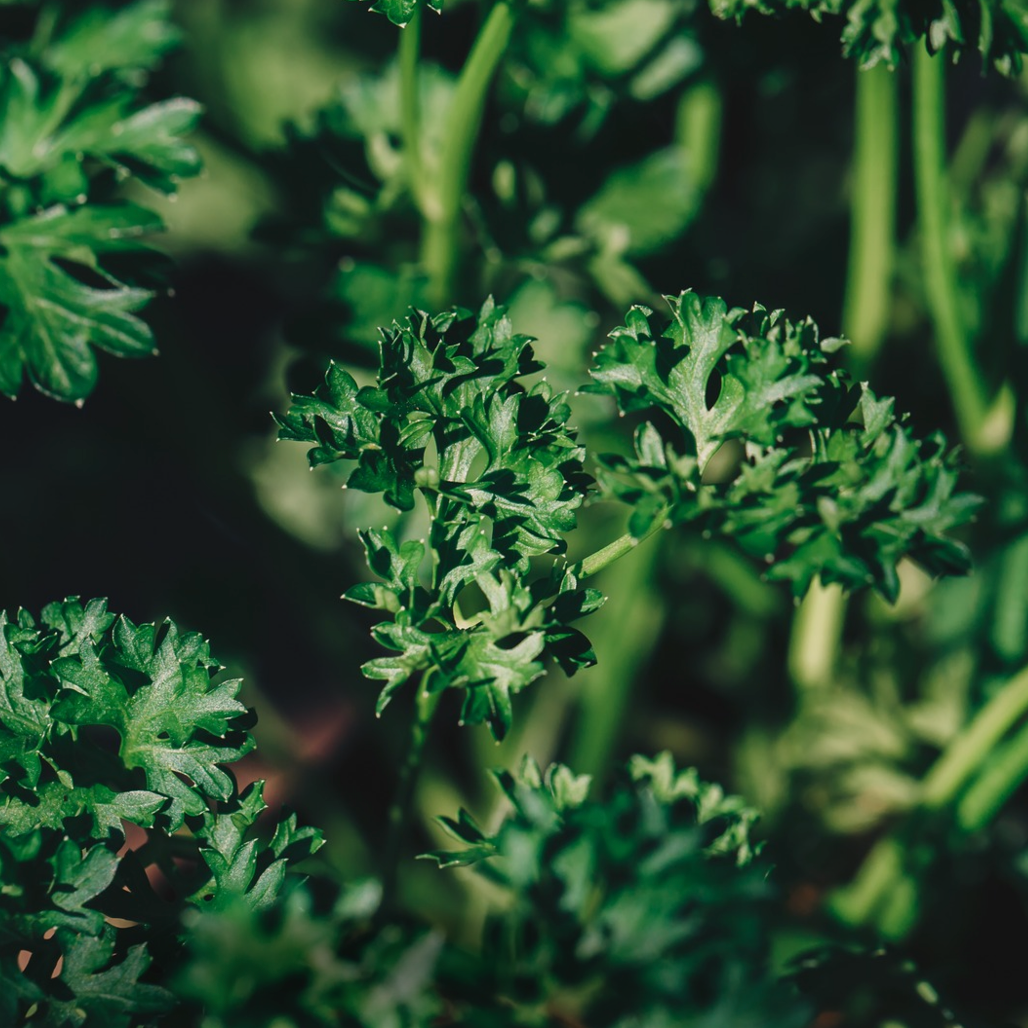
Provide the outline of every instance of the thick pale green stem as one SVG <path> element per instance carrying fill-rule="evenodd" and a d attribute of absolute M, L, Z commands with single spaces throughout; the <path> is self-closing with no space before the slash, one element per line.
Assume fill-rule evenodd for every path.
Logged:
<path fill-rule="evenodd" d="M 913 99 L 914 158 L 919 227 L 926 296 L 934 328 L 939 359 L 963 440 L 969 451 L 984 456 L 1005 446 L 1010 432 L 1011 401 L 1005 390 L 991 406 L 977 367 L 970 338 L 960 310 L 958 283 L 951 251 L 948 227 L 951 202 L 946 172 L 945 101 L 944 59 L 919 48 L 914 57 Z"/>
<path fill-rule="evenodd" d="M 890 289 L 894 263 L 894 239 L 898 167 L 897 154 L 898 89 L 897 76 L 882 63 L 872 69 L 856 73 L 855 122 L 850 246 L 842 328 L 852 343 L 851 357 L 859 371 L 872 364 L 887 331 L 890 305 Z"/>
<path fill-rule="evenodd" d="M 442 693 L 428 692 L 431 671 L 427 671 L 423 677 L 418 689 L 410 737 L 394 801 L 390 809 L 387 840 L 383 856 L 381 917 L 386 915 L 395 902 L 399 866 L 413 813 L 413 801 L 431 721 Z"/>
<path fill-rule="evenodd" d="M 1028 667 L 1011 679 L 975 717 L 969 725 L 952 740 L 923 781 L 920 802 L 921 809 L 936 810 L 951 804 L 967 788 L 957 808 L 957 822 L 967 831 L 982 830 L 1028 774 L 1028 729 L 1024 729 L 990 762 L 990 755 L 1010 728 L 1028 711 Z M 873 848 L 852 884 L 836 892 L 829 905 L 840 919 L 852 925 L 874 924 L 889 938 L 902 938 L 915 923 L 917 904 L 916 884 L 904 868 L 904 846 L 898 838 L 888 835 Z M 984 768 L 977 780 L 968 788 L 978 771 Z"/>
<path fill-rule="evenodd" d="M 788 668 L 791 678 L 801 691 L 824 688 L 831 684 L 838 655 L 844 625 L 847 599 L 841 587 L 836 584 L 823 585 L 816 578 L 797 609 L 793 622 L 788 655 Z"/>
<path fill-rule="evenodd" d="M 511 6 L 502 0 L 491 9 L 460 75 L 448 114 L 440 165 L 438 188 L 431 207 L 425 211 L 426 220 L 422 246 L 422 263 L 429 277 L 430 300 L 437 309 L 453 302 L 455 277 L 458 268 L 460 247 L 460 210 L 467 188 L 472 156 L 482 117 L 490 83 L 509 41 L 514 21 Z"/>
<path fill-rule="evenodd" d="M 421 9 L 419 6 L 400 35 L 399 54 L 401 126 L 405 164 L 410 191 L 420 211 L 424 212 L 426 208 L 424 175 L 421 149 L 419 80 Z"/>

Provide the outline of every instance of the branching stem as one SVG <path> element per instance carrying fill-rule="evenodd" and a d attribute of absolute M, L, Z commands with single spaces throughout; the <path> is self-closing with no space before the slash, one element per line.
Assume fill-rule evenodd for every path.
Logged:
<path fill-rule="evenodd" d="M 429 276 L 429 292 L 431 303 L 439 309 L 453 302 L 460 245 L 460 210 L 467 188 L 472 156 L 484 109 L 489 85 L 511 36 L 514 20 L 511 5 L 501 0 L 491 10 L 478 36 L 461 73 L 449 109 L 440 164 L 438 190 L 425 214 L 425 224 L 422 245 L 422 263 Z"/>

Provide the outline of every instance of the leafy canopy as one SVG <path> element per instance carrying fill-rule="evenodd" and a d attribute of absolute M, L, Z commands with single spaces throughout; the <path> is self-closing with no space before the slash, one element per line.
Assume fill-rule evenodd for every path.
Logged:
<path fill-rule="evenodd" d="M 464 691 L 463 722 L 487 722 L 498 739 L 510 728 L 511 696 L 542 675 L 550 656 L 569 674 L 594 662 L 590 644 L 570 622 L 598 608 L 603 596 L 581 585 L 585 561 L 569 568 L 559 557 L 591 486 L 565 397 L 550 390 L 527 337 L 516 334 L 504 309 L 488 301 L 476 319 L 459 309 L 432 317 L 418 310 L 383 334 L 376 382 L 362 387 L 336 363 L 313 396 L 297 396 L 280 423 L 279 439 L 307 442 L 310 466 L 351 461 L 346 486 L 381 495 L 397 510 L 411 512 L 420 493 L 431 520 L 427 539 L 402 539 L 387 528 L 361 532 L 369 566 L 379 581 L 353 586 L 345 597 L 387 615 L 372 634 L 392 655 L 365 663 L 364 674 L 381 682 L 380 713 L 399 687 L 416 680 L 431 694 L 453 687 Z M 898 591 L 897 563 L 910 556 L 935 574 L 965 572 L 968 553 L 949 533 L 972 517 L 978 498 L 956 492 L 957 460 L 940 436 L 919 441 L 894 417 L 892 400 L 878 400 L 866 386 L 853 386 L 828 360 L 841 340 L 822 340 L 811 320 L 793 324 L 779 312 L 728 310 L 723 301 L 686 293 L 670 299 L 671 322 L 635 306 L 595 359 L 589 391 L 613 394 L 623 412 L 653 417 L 636 428 L 633 455 L 601 455 L 597 470 L 602 496 L 630 505 L 629 533 L 638 539 L 661 526 L 688 523 L 701 533 L 728 536 L 801 595 L 816 575 L 852 589 L 872 585 L 891 599 Z M 462 615 L 459 598 L 473 583 L 480 597 L 472 617 Z M 549 557 L 549 572 L 538 573 L 538 557 Z"/>
<path fill-rule="evenodd" d="M 30 1005 L 42 1011 L 32 1024 L 128 1026 L 136 1016 L 167 1009 L 171 1001 L 165 990 L 138 981 L 185 906 L 196 904 L 215 911 L 238 901 L 259 910 L 273 903 L 285 884 L 288 864 L 318 849 L 321 835 L 287 817 L 269 842 L 260 841 L 253 829 L 264 806 L 261 781 L 240 792 L 225 766 L 252 750 L 249 710 L 238 700 L 239 681 L 219 677 L 220 667 L 200 634 L 181 632 L 173 623 L 137 625 L 108 611 L 105 601 L 69 599 L 46 606 L 39 621 L 23 610 L 14 619 L 0 612 L 0 881 L 0 1016 L 5 1024 L 20 1023 Z M 146 842 L 119 854 L 127 839 L 126 824 L 146 831 Z M 137 922 L 131 932 L 113 928 L 109 917 Z M 147 868 L 160 868 L 164 886 L 148 878 Z"/>
<path fill-rule="evenodd" d="M 694 769 L 678 770 L 667 752 L 653 759 L 634 757 L 607 800 L 589 798 L 589 779 L 556 764 L 543 773 L 527 758 L 517 774 L 497 772 L 495 778 L 512 808 L 495 832 L 484 831 L 467 812 L 441 823 L 465 848 L 429 854 L 444 867 L 468 865 L 503 891 L 505 903 L 489 916 L 483 937 L 482 965 L 477 972 L 490 1002 L 515 1007 L 514 1024 L 528 1024 L 533 1010 L 561 1011 L 560 1021 L 602 1025 L 705 1023 L 731 1026 L 758 1023 L 801 1026 L 809 1021 L 806 1004 L 768 973 L 768 908 L 774 896 L 766 864 L 749 835 L 756 816 L 740 799 L 700 781 Z"/>
<path fill-rule="evenodd" d="M 153 295 L 152 290 L 122 281 L 108 259 L 115 255 L 146 255 L 143 239 L 164 227 L 155 213 L 137 205 L 114 202 L 115 185 L 129 176 L 162 193 L 174 193 L 180 180 L 201 170 L 197 151 L 183 140 L 198 119 L 200 105 L 181 97 L 150 104 L 140 101 L 141 82 L 177 37 L 168 20 L 169 0 L 143 0 L 114 14 L 91 10 L 65 16 L 51 32 L 24 44 L 0 40 L 4 58 L 0 73 L 0 251 L 0 392 L 15 398 L 26 375 L 39 390 L 61 400 L 81 402 L 95 387 L 97 371 L 94 347 L 121 356 L 144 356 L 155 352 L 152 331 L 136 314 Z"/>
<path fill-rule="evenodd" d="M 1008 75 L 1020 72 L 1028 46 L 1028 14 L 1021 0 L 906 0 L 711 0 L 711 8 L 718 17 L 740 19 L 749 9 L 765 14 L 780 14 L 795 8 L 808 11 L 818 20 L 826 16 L 840 16 L 845 19 L 841 37 L 845 55 L 856 58 L 866 68 L 883 61 L 892 68 L 899 63 L 906 48 L 921 39 L 934 51 L 945 50 L 958 56 L 966 51 L 977 49 L 983 60 Z"/>

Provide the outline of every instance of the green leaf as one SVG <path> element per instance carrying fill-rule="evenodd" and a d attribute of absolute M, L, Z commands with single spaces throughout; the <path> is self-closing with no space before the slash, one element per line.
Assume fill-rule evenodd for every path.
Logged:
<path fill-rule="evenodd" d="M 36 387 L 57 399 L 79 402 L 87 396 L 95 385 L 97 371 L 92 346 L 120 356 L 143 356 L 155 353 L 151 329 L 134 314 L 153 296 L 150 291 L 128 286 L 102 271 L 96 255 L 139 247 L 138 238 L 163 228 L 156 215 L 141 208 L 128 206 L 69 210 L 59 205 L 31 218 L 0 226 L 0 302 L 6 310 L 0 329 L 0 391 L 13 398 L 19 391 L 25 372 Z M 71 264 L 97 272 L 109 283 L 105 289 L 86 284 L 64 268 Z"/>
<path fill-rule="evenodd" d="M 427 540 L 399 540 L 386 529 L 362 532 L 369 567 L 381 581 L 351 586 L 345 598 L 392 616 L 372 629 L 375 639 L 394 654 L 366 662 L 363 673 L 384 684 L 376 708 L 381 714 L 398 688 L 427 674 L 431 691 L 457 687 L 465 692 L 462 721 L 487 724 L 499 739 L 511 724 L 511 696 L 543 674 L 545 657 L 553 656 L 569 674 L 596 661 L 587 640 L 567 623 L 598 607 L 598 595 L 584 589 L 554 560 L 551 575 L 533 579 L 531 557 L 562 554 L 592 480 L 581 467 L 584 453 L 568 423 L 571 411 L 564 394 L 554 392 L 545 381 L 526 380 L 542 370 L 527 337 L 515 333 L 505 310 L 489 300 L 476 318 L 458 309 L 432 317 L 418 310 L 383 334 L 376 384 L 362 389 L 342 367 L 331 365 L 323 385 L 311 397 L 294 396 L 292 408 L 279 420 L 279 438 L 313 443 L 307 454 L 312 467 L 341 459 L 355 462 L 347 486 L 380 494 L 399 510 L 412 510 L 420 493 L 432 519 Z M 488 609 L 466 621 L 458 610 L 461 594 L 473 584 L 485 595 Z"/>
<path fill-rule="evenodd" d="M 65 989 L 63 996 L 56 987 L 43 1003 L 41 1016 L 33 1017 L 30 1023 L 39 1024 L 43 1028 L 80 1028 L 84 1026 L 102 1025 L 106 1028 L 129 1028 L 140 1023 L 139 1018 L 168 1012 L 175 1004 L 175 997 L 164 988 L 139 981 L 152 963 L 144 945 L 131 946 L 121 959 L 115 957 L 116 931 L 108 927 L 98 936 L 83 936 L 64 931 L 57 933 L 63 952 L 63 962 L 57 983 Z M 66 998 L 68 989 L 72 998 Z"/>
<path fill-rule="evenodd" d="M 871 584 L 891 601 L 898 593 L 897 563 L 908 556 L 935 574 L 965 573 L 970 564 L 966 548 L 949 534 L 971 519 L 981 500 L 957 491 L 958 455 L 937 435 L 919 441 L 895 418 L 892 399 L 878 400 L 866 386 L 854 387 L 828 362 L 839 341 L 822 340 L 810 319 L 794 325 L 778 312 L 728 310 L 722 301 L 686 294 L 670 299 L 673 318 L 668 325 L 646 308 L 635 307 L 594 362 L 592 391 L 612 393 L 623 411 L 662 412 L 682 429 L 681 441 L 663 437 L 651 423 L 636 429 L 633 455 L 601 455 L 599 479 L 605 495 L 631 505 L 629 531 L 640 538 L 659 522 L 688 523 L 705 536 L 727 536 L 749 554 L 766 562 L 766 577 L 790 581 L 797 596 L 805 592 L 815 575 L 853 590 Z M 722 467 L 714 480 L 703 472 L 722 449 Z"/>
<path fill-rule="evenodd" d="M 694 183 L 687 153 L 681 147 L 669 147 L 651 154 L 635 164 L 614 171 L 595 195 L 584 203 L 576 216 L 576 227 L 580 233 L 597 241 L 601 247 L 634 257 L 650 254 L 680 236 L 698 213 L 702 200 L 702 192 Z"/>
<path fill-rule="evenodd" d="M 374 12 L 385 15 L 391 22 L 404 29 L 419 6 L 425 7 L 437 13 L 442 11 L 442 0 L 374 0 L 369 9 Z"/>
<path fill-rule="evenodd" d="M 152 68 L 164 53 L 178 41 L 179 33 L 169 20 L 171 9 L 170 0 L 143 0 L 116 11 L 93 8 L 75 14 L 70 21 L 56 32 L 43 52 L 42 58 L 47 67 L 69 78 L 89 74 L 92 78 L 107 70 Z"/>
<path fill-rule="evenodd" d="M 726 797 L 717 786 L 701 782 L 693 769 L 677 771 L 669 754 L 651 761 L 637 756 L 604 799 L 588 797 L 588 780 L 557 764 L 544 773 L 527 757 L 517 772 L 497 772 L 496 779 L 512 808 L 494 831 L 486 832 L 465 812 L 443 824 L 464 848 L 425 855 L 445 866 L 468 866 L 505 893 L 484 930 L 478 1010 L 494 996 L 526 1012 L 577 999 L 576 1020 L 592 1024 L 770 1024 L 800 1026 L 810 1021 L 807 1006 L 768 972 L 770 934 L 763 925 L 775 894 L 765 865 L 749 837 L 755 815 L 738 797 Z M 722 1017 L 721 995 L 737 995 L 740 986 L 747 995 L 744 1012 Z"/>

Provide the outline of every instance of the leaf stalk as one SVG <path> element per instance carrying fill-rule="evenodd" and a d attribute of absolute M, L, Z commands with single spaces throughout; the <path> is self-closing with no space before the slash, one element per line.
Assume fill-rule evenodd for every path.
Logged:
<path fill-rule="evenodd" d="M 888 329 L 891 283 L 894 266 L 894 240 L 898 168 L 897 155 L 898 94 L 897 77 L 886 65 L 880 64 L 869 70 L 856 70 L 854 176 L 851 204 L 851 229 L 847 279 L 842 322 L 843 329 L 852 344 L 850 355 L 859 373 L 872 364 Z"/>
<path fill-rule="evenodd" d="M 440 163 L 438 194 L 425 212 L 425 223 L 422 244 L 422 264 L 429 276 L 429 298 L 434 307 L 443 308 L 452 302 L 459 255 L 459 235 L 461 206 L 466 193 L 473 151 L 483 115 L 489 85 L 510 39 L 515 17 L 510 4 L 501 0 L 491 10 L 473 46 L 459 78 L 448 114 Z"/>

